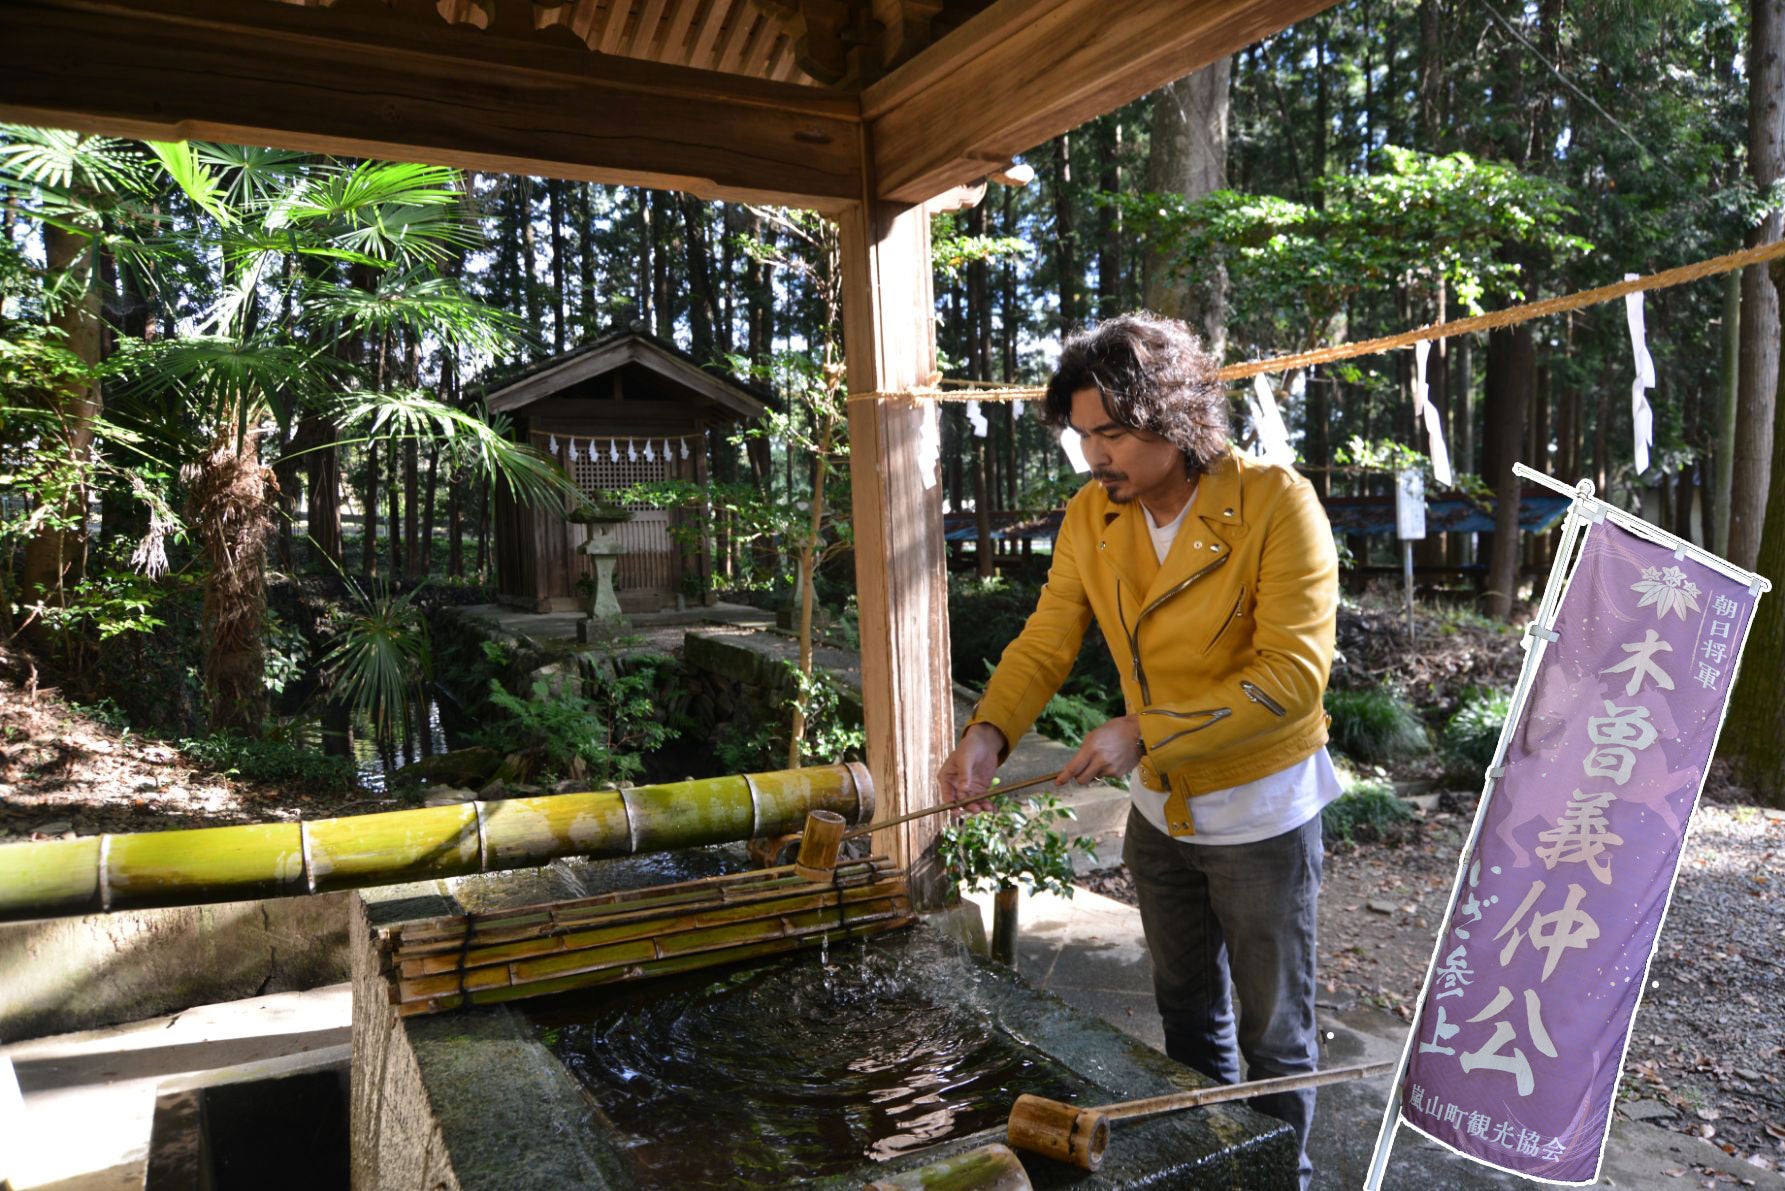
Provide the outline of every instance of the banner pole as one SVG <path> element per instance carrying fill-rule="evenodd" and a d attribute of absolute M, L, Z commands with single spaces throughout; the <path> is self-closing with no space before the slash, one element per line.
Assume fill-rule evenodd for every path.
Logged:
<path fill-rule="evenodd" d="M 1543 632 L 1528 632 L 1522 643 L 1528 650 L 1486 775 L 1483 790 L 1468 836 L 1460 850 L 1457 873 L 1434 943 L 1389 1094 L 1363 1191 L 1380 1191 L 1399 1124 L 1401 1087 L 1409 1065 L 1419 1023 L 1418 1007 L 1428 989 L 1467 876 L 1467 870 L 1503 765 L 1508 744 L 1522 714 L 1546 646 L 1555 636 L 1552 622 L 1576 557 L 1575 547 L 1582 528 L 1598 519 L 1582 512 L 1582 505 L 1604 505 L 1593 496 L 1594 482 L 1583 478 L 1573 489 L 1516 462 L 1514 471 L 1574 497 L 1566 517 L 1557 554 L 1532 624 Z"/>
<path fill-rule="evenodd" d="M 1596 513 L 1592 519 L 1596 521 L 1601 515 L 1637 536 L 1674 548 L 1711 569 L 1748 586 L 1757 594 L 1769 592 L 1773 584 L 1765 577 L 1739 567 L 1695 544 L 1591 494 L 1590 482 L 1582 480 L 1589 487 L 1583 501 Z M 1512 468 L 1517 476 L 1538 483 L 1559 493 L 1583 498 L 1577 489 L 1523 464 L 1515 462 Z"/>

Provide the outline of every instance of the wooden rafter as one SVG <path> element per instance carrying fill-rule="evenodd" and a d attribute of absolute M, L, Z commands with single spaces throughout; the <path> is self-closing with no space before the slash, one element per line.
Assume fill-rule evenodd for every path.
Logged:
<path fill-rule="evenodd" d="M 629 56 L 641 58 L 653 58 L 659 45 L 664 23 L 664 14 L 668 0 L 645 0 L 637 25 L 623 52 Z"/>
<path fill-rule="evenodd" d="M 575 37 L 591 51 L 770 79 L 778 61 L 765 54 L 746 54 L 746 49 L 756 38 L 758 8 L 748 0 L 365 0 L 386 6 L 395 19 L 418 24 L 434 20 L 481 29 L 530 29 Z M 275 3 L 304 8 L 330 8 L 352 0 L 241 0 L 242 4 Z M 879 3 L 938 5 L 948 3 L 980 3 L 984 0 L 875 0 Z M 744 27 L 733 39 L 735 15 L 745 16 Z M 701 42 L 702 35 L 724 38 L 719 42 Z"/>
<path fill-rule="evenodd" d="M 691 28 L 703 2 L 710 4 L 719 0 L 677 0 L 671 6 L 664 27 L 663 40 L 651 51 L 651 57 L 656 60 L 684 65 L 688 59 L 688 43 Z"/>
<path fill-rule="evenodd" d="M 756 22 L 755 30 L 741 52 L 737 73 L 752 74 L 767 78 L 773 63 L 770 50 L 781 31 L 777 22 L 764 13 Z"/>
<path fill-rule="evenodd" d="M 609 17 L 604 28 L 597 48 L 604 54 L 618 54 L 625 43 L 625 31 L 638 6 L 635 0 L 612 0 Z"/>
<path fill-rule="evenodd" d="M 771 54 L 771 65 L 767 76 L 774 81 L 787 81 L 797 72 L 797 66 L 794 39 L 784 32 L 777 39 Z"/>
<path fill-rule="evenodd" d="M 860 141 L 855 99 L 809 88 L 612 57 L 593 58 L 579 47 L 544 44 L 530 34 L 397 19 L 373 6 L 307 7 L 233 0 L 8 0 L 0 5 L 0 119 L 160 139 L 213 139 L 593 181 L 658 186 L 702 195 L 825 207 L 860 195 Z"/>
<path fill-rule="evenodd" d="M 712 55 L 727 16 L 731 14 L 736 6 L 736 0 L 708 0 L 708 6 L 696 23 L 689 44 L 686 58 L 682 60 L 683 64 L 699 69 L 710 69 Z"/>
<path fill-rule="evenodd" d="M 727 73 L 743 73 L 736 69 L 748 43 L 748 35 L 752 28 L 762 23 L 765 18 L 746 2 L 741 0 L 732 4 L 726 28 L 718 44 L 711 68 Z"/>

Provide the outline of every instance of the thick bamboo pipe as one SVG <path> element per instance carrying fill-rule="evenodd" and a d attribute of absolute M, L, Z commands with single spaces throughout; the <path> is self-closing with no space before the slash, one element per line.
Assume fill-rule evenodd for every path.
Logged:
<path fill-rule="evenodd" d="M 1010 1146 L 1049 1157 L 1092 1172 L 1100 1168 L 1108 1145 L 1110 1121 L 1144 1118 L 1222 1102 L 1304 1089 L 1392 1073 L 1396 1064 L 1383 1062 L 1160 1095 L 1103 1106 L 1082 1108 L 1034 1095 L 1021 1095 L 1013 1106 L 1006 1129 Z"/>
<path fill-rule="evenodd" d="M 873 782 L 864 765 L 848 764 L 613 790 L 475 802 L 312 821 L 122 834 L 0 845 L 0 922 L 120 910 L 300 895 L 541 865 L 566 856 L 600 858 L 742 840 L 796 831 L 813 810 L 832 811 L 857 824 L 871 820 L 875 804 Z"/>

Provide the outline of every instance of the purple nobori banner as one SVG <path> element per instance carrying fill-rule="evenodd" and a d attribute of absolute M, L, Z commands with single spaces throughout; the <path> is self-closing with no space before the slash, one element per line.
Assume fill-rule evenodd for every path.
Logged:
<path fill-rule="evenodd" d="M 1681 857 L 1687 827 L 1719 731 L 1757 596 L 1743 583 L 1608 521 L 1590 527 L 1553 623 L 1556 636 L 1544 649 L 1494 787 L 1415 1018 L 1413 1049 L 1401 1088 L 1400 1119 L 1468 1157 L 1517 1174 L 1569 1184 L 1596 1180 L 1629 1031 Z"/>

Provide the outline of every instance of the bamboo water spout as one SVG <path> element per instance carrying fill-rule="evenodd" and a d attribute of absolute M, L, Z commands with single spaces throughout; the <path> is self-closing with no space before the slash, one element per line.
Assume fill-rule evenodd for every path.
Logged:
<path fill-rule="evenodd" d="M 867 823 L 874 814 L 874 788 L 864 765 L 846 764 L 633 788 L 466 803 L 322 820 L 98 836 L 0 845 L 0 921 L 308 894 L 541 865 L 566 856 L 601 858 L 742 840 L 797 831 L 811 810 L 833 811 L 853 823 Z"/>

